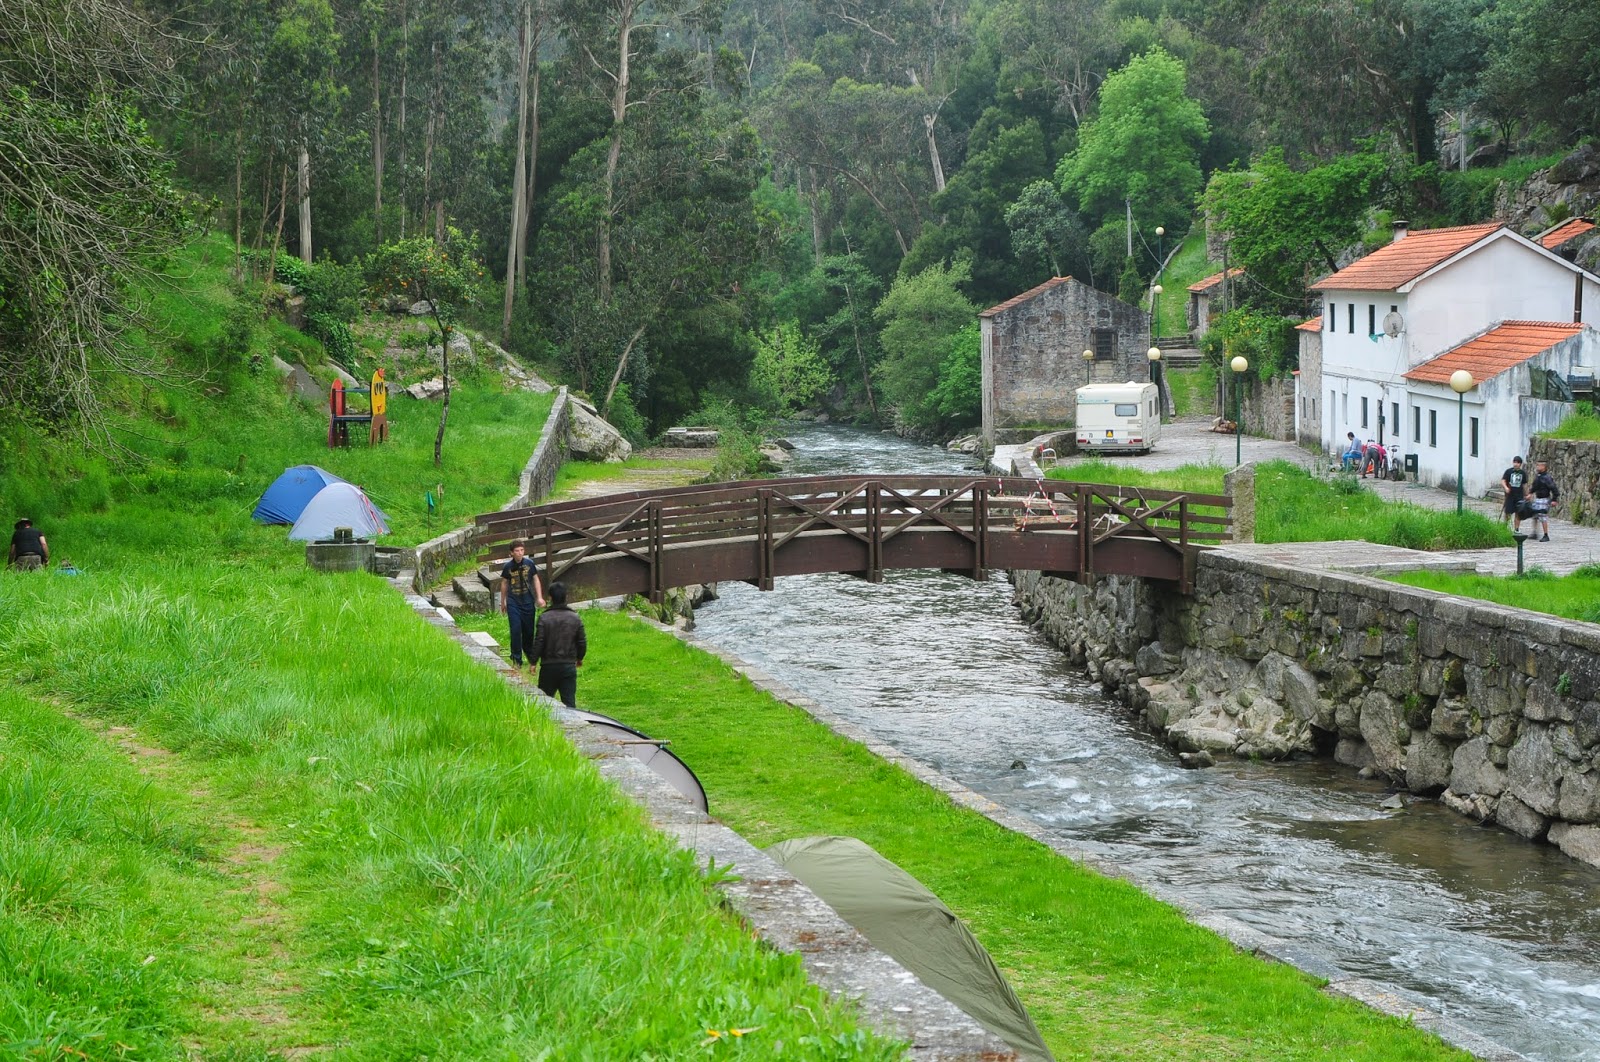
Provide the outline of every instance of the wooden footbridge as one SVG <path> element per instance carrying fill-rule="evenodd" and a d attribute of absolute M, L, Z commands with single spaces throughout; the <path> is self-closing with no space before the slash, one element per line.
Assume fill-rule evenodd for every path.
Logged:
<path fill-rule="evenodd" d="M 1049 480 L 936 476 L 844 476 L 758 480 L 632 492 L 485 514 L 475 520 L 484 560 L 504 560 L 512 540 L 523 539 L 546 584 L 563 579 L 573 599 L 637 593 L 658 601 L 669 588 L 739 579 L 768 591 L 779 576 L 841 571 L 877 583 L 887 570 L 936 568 L 981 578 L 994 569 L 1026 569 L 1087 581 L 1098 575 L 1131 575 L 1170 581 L 1190 593 L 1197 549 L 1229 539 L 1231 500 L 1227 497 Z"/>

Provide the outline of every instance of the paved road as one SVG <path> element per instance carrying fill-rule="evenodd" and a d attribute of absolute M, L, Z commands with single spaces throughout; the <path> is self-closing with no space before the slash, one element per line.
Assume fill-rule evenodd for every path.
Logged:
<path fill-rule="evenodd" d="M 1287 562 L 1344 569 L 1387 570 L 1422 567 L 1467 569 L 1486 574 L 1514 574 L 1518 568 L 1516 548 L 1429 553 L 1348 542 L 1236 547 Z M 1166 471 L 1188 464 L 1235 465 L 1235 435 L 1209 431 L 1209 420 L 1187 419 L 1165 425 L 1159 446 L 1152 454 L 1106 458 L 1141 470 Z M 1600 530 L 1551 520 L 1551 543 L 1527 542 L 1524 546 L 1524 566 L 1540 566 L 1556 574 L 1567 574 L 1582 565 L 1600 563 Z M 1244 462 L 1285 460 L 1314 471 L 1326 471 L 1337 461 L 1289 442 L 1245 436 L 1239 443 Z M 1454 509 L 1455 493 L 1414 483 L 1367 479 L 1362 484 L 1386 499 L 1441 510 Z M 1498 503 L 1468 498 L 1465 505 L 1488 516 L 1499 517 Z M 997 461 L 1003 458 L 1006 447 L 996 454 Z"/>

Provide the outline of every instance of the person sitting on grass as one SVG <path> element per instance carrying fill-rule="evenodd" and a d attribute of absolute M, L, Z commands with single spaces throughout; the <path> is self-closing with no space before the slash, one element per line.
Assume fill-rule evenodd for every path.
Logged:
<path fill-rule="evenodd" d="M 45 536 L 35 528 L 30 518 L 23 518 L 16 521 L 10 544 L 8 563 L 20 571 L 41 569 L 48 565 L 49 549 Z"/>

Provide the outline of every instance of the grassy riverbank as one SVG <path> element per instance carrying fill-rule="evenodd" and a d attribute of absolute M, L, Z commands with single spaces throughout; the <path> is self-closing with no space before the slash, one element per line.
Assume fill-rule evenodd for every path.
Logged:
<path fill-rule="evenodd" d="M 649 828 L 641 811 L 604 784 L 540 710 L 416 616 L 388 585 L 367 575 L 319 576 L 304 568 L 302 546 L 248 519 L 256 496 L 284 466 L 311 461 L 366 485 L 396 521 L 398 542 L 415 542 L 504 502 L 539 435 L 550 398 L 502 391 L 498 380 L 465 378 L 455 395 L 442 472 L 431 465 L 437 405 L 394 399 L 392 446 L 327 451 L 321 410 L 286 397 L 277 383 L 241 367 L 207 376 L 201 338 L 173 351 L 194 387 L 153 391 L 125 410 L 128 453 L 112 457 L 18 440 L 0 450 L 0 508 L 37 519 L 58 558 L 71 557 L 87 575 L 0 572 L 0 1051 L 6 1057 L 258 1061 L 287 1057 L 491 1059 L 892 1058 L 900 1054 L 809 985 L 797 960 L 773 954 L 724 911 L 690 859 Z M 178 332 L 208 312 L 185 303 L 169 319 Z M 182 266 L 204 273 L 222 262 L 203 247 Z M 227 284 L 199 284 L 185 298 L 202 301 Z M 257 353 L 287 349 L 264 328 Z M 430 525 L 423 496 L 431 489 L 442 510 Z"/>
<path fill-rule="evenodd" d="M 1600 622 L 1600 565 L 1590 564 L 1579 568 L 1569 575 L 1558 577 L 1537 566 L 1530 567 L 1523 576 L 1495 576 L 1447 572 L 1411 572 L 1389 576 L 1390 580 L 1408 585 L 1586 622 Z"/>
<path fill-rule="evenodd" d="M 924 881 L 971 924 L 1010 977 L 1059 1057 L 1168 1060 L 1277 1059 L 1413 1060 L 1467 1058 L 1417 1030 L 1351 1002 L 1323 995 L 1309 976 L 1247 956 L 1128 885 L 1101 877 L 969 811 L 754 687 L 721 662 L 629 617 L 585 610 L 593 648 L 580 682 L 580 702 L 671 742 L 705 784 L 714 814 L 760 845 L 810 833 L 857 835 Z"/>

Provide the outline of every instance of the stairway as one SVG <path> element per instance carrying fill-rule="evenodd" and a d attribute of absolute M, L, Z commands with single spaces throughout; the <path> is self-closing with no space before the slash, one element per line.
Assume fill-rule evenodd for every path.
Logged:
<path fill-rule="evenodd" d="M 1192 334 L 1156 338 L 1155 344 L 1162 352 L 1162 360 L 1165 367 L 1173 369 L 1197 368 L 1202 362 L 1202 354 L 1196 347 Z"/>
<path fill-rule="evenodd" d="M 453 613 L 486 613 L 498 610 L 498 600 L 500 573 L 498 568 L 482 568 L 474 572 L 453 578 L 448 585 L 436 588 L 427 595 L 431 603 Z"/>

